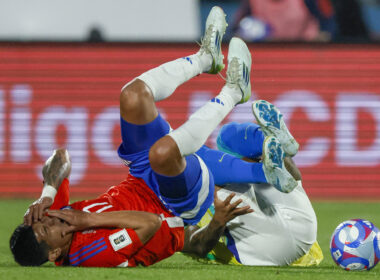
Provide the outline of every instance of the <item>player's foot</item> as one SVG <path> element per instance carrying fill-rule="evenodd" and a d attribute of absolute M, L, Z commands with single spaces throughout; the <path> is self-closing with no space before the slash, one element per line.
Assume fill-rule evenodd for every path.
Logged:
<path fill-rule="evenodd" d="M 253 102 L 252 107 L 253 113 L 265 136 L 272 136 L 276 137 L 281 144 L 286 155 L 291 157 L 295 155 L 298 151 L 299 145 L 289 131 L 283 119 L 283 116 L 278 109 L 272 104 L 264 100 L 258 100 Z"/>
<path fill-rule="evenodd" d="M 297 185 L 297 182 L 290 174 L 285 167 L 284 161 L 285 155 L 280 143 L 275 137 L 271 136 L 265 138 L 263 145 L 263 167 L 264 173 L 268 183 L 272 184 L 275 188 L 282 192 L 287 193 L 291 192 Z"/>
<path fill-rule="evenodd" d="M 212 57 L 212 64 L 211 68 L 208 73 L 212 74 L 216 74 L 220 72 L 225 66 L 223 62 L 224 56 L 221 50 L 221 42 L 227 26 L 227 23 L 225 18 L 226 16 L 223 10 L 219 6 L 214 6 L 211 10 L 207 18 L 205 28 L 205 33 L 201 41 L 201 46 L 200 53 L 209 53 Z"/>
<path fill-rule="evenodd" d="M 251 86 L 250 79 L 251 63 L 252 63 L 250 51 L 244 41 L 236 37 L 233 37 L 230 42 L 229 46 L 228 59 L 228 64 L 226 85 L 230 87 L 238 89 L 241 91 L 242 97 L 239 103 L 244 103 L 248 101 L 251 95 Z"/>

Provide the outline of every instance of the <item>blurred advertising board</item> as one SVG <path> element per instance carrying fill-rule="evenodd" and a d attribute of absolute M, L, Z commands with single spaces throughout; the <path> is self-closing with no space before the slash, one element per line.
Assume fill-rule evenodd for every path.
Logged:
<path fill-rule="evenodd" d="M 128 172 L 117 155 L 116 150 L 120 142 L 118 101 L 120 89 L 124 84 L 145 71 L 167 61 L 188 55 L 198 51 L 195 44 L 31 44 L 0 44 L 0 196 L 17 197 L 36 195 L 41 189 L 41 167 L 54 148 L 65 146 L 71 153 L 73 164 L 71 179 L 71 192 L 75 195 L 90 194 L 94 196 L 123 180 Z M 283 113 L 290 129 L 301 145 L 300 150 L 295 159 L 303 174 L 304 186 L 312 198 L 380 198 L 380 47 L 371 45 L 261 45 L 250 45 L 253 58 L 253 99 L 265 99 L 277 105 Z M 179 87 L 169 99 L 158 103 L 159 110 L 169 121 L 173 128 L 178 127 L 197 108 L 217 94 L 225 82 L 219 75 L 204 74 Z M 235 121 L 241 122 L 253 121 L 249 104 L 244 104 L 236 107 L 223 123 Z M 206 144 L 213 147 L 217 129 Z M 224 51 L 227 56 L 226 45 Z"/>
<path fill-rule="evenodd" d="M 90 39 L 90 35 L 95 31 L 97 40 L 102 39 L 106 41 L 124 41 L 155 42 L 165 41 L 176 42 L 193 41 L 200 37 L 200 20 L 199 1 L 189 0 L 126 0 L 114 0 L 110 1 L 100 0 L 32 0 L 0 0 L 0 40 L 15 41 L 35 40 L 44 41 L 86 41 Z"/>

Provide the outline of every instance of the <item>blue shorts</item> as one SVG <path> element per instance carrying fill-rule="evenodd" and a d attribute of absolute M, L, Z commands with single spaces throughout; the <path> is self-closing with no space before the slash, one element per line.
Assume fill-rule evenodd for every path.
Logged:
<path fill-rule="evenodd" d="M 196 224 L 202 217 L 213 202 L 214 184 L 213 176 L 201 158 L 194 154 L 190 155 L 185 158 L 187 163 L 184 172 L 177 176 L 171 177 L 163 176 L 154 172 L 151 167 L 149 161 L 149 148 L 158 140 L 169 133 L 170 129 L 170 125 L 159 114 L 156 119 L 149 123 L 144 125 L 137 125 L 129 123 L 121 118 L 121 124 L 122 144 L 119 146 L 118 153 L 125 163 L 130 169 L 130 173 L 137 178 L 142 178 L 158 197 L 167 208 L 175 215 L 183 218 L 184 222 L 190 224 Z"/>

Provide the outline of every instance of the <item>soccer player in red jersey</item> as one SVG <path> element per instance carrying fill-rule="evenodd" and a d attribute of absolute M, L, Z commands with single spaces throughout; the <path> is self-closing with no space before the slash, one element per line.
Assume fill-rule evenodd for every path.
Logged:
<path fill-rule="evenodd" d="M 129 174 L 127 179 L 94 201 L 89 201 L 72 204 L 71 208 L 92 213 L 88 215 L 81 213 L 91 221 L 78 224 L 77 230 L 90 230 L 72 235 L 68 234 L 69 224 L 61 223 L 57 217 L 47 217 L 42 214 L 52 205 L 54 198 L 69 164 L 67 157 L 61 156 L 64 162 L 57 166 L 54 172 L 48 172 L 55 163 L 54 156 L 47 162 L 44 174 L 45 185 L 40 199 L 31 206 L 25 218 L 26 226 L 18 228 L 11 239 L 11 247 L 17 261 L 24 265 L 39 265 L 47 260 L 73 265 L 92 266 L 134 266 L 138 264 L 149 265 L 183 248 L 183 224 L 196 224 L 205 213 L 213 201 L 214 193 L 214 185 L 243 180 L 256 183 L 270 183 L 282 192 L 289 192 L 298 184 L 283 166 L 284 154 L 278 141 L 266 141 L 266 151 L 263 155 L 263 163 L 243 164 L 243 161 L 223 156 L 222 164 L 212 169 L 212 162 L 208 162 L 210 153 L 221 153 L 202 146 L 215 128 L 236 105 L 248 101 L 251 94 L 250 74 L 251 64 L 251 55 L 245 43 L 237 38 L 232 38 L 229 47 L 227 78 L 226 83 L 219 94 L 201 107 L 179 128 L 172 130 L 169 125 L 158 112 L 155 102 L 168 98 L 178 86 L 193 77 L 205 72 L 213 74 L 219 73 L 224 66 L 221 42 L 226 26 L 224 11 L 215 6 L 211 11 L 206 22 L 206 32 L 199 52 L 193 55 L 166 63 L 143 74 L 123 87 L 120 97 L 120 106 L 122 143 L 118 150 L 119 155 L 129 167 Z M 240 172 L 226 172 L 230 162 Z M 31 258 L 22 254 L 27 248 L 31 253 Z M 48 243 L 50 236 L 54 237 L 54 243 Z M 222 173 L 217 171 L 227 165 Z M 262 144 L 262 135 L 257 134 Z M 114 228 L 113 232 L 109 232 L 110 228 Z M 213 174 L 221 175 L 214 178 Z M 32 238 L 26 239 L 26 234 Z M 96 261 L 102 258 L 103 262 Z"/>
<path fill-rule="evenodd" d="M 107 192 L 95 199 L 81 201 L 68 205 L 69 199 L 69 176 L 71 165 L 67 150 L 59 149 L 48 159 L 43 169 L 44 182 L 58 190 L 53 203 L 51 197 L 42 197 L 30 206 L 24 218 L 25 224 L 18 227 L 11 239 L 11 248 L 17 262 L 23 265 L 40 265 L 47 260 L 53 261 L 58 265 L 105 267 L 131 267 L 139 265 L 147 266 L 170 256 L 175 252 L 184 249 L 190 253 L 201 255 L 209 251 L 222 233 L 226 223 L 237 216 L 251 212 L 249 206 L 237 208 L 241 200 L 230 204 L 233 194 L 222 202 L 217 199 L 215 208 L 218 214 L 202 234 L 204 244 L 200 247 L 185 234 L 183 219 L 175 216 L 167 210 L 159 199 L 141 179 L 135 178 L 131 175 L 117 186 L 111 187 Z M 49 208 L 46 216 L 42 214 Z M 128 212 L 124 209 L 134 209 Z M 58 211 L 53 209 L 65 209 Z"/>

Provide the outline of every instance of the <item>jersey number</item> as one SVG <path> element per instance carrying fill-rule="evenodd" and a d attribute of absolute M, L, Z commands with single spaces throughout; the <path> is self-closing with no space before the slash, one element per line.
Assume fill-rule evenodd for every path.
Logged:
<path fill-rule="evenodd" d="M 90 211 L 90 209 L 98 206 L 104 205 L 103 207 L 95 211 L 95 213 L 100 213 L 114 206 L 111 205 L 107 202 L 100 202 L 98 203 L 94 203 L 87 206 L 82 209 L 82 211 L 90 213 L 94 211 Z"/>

